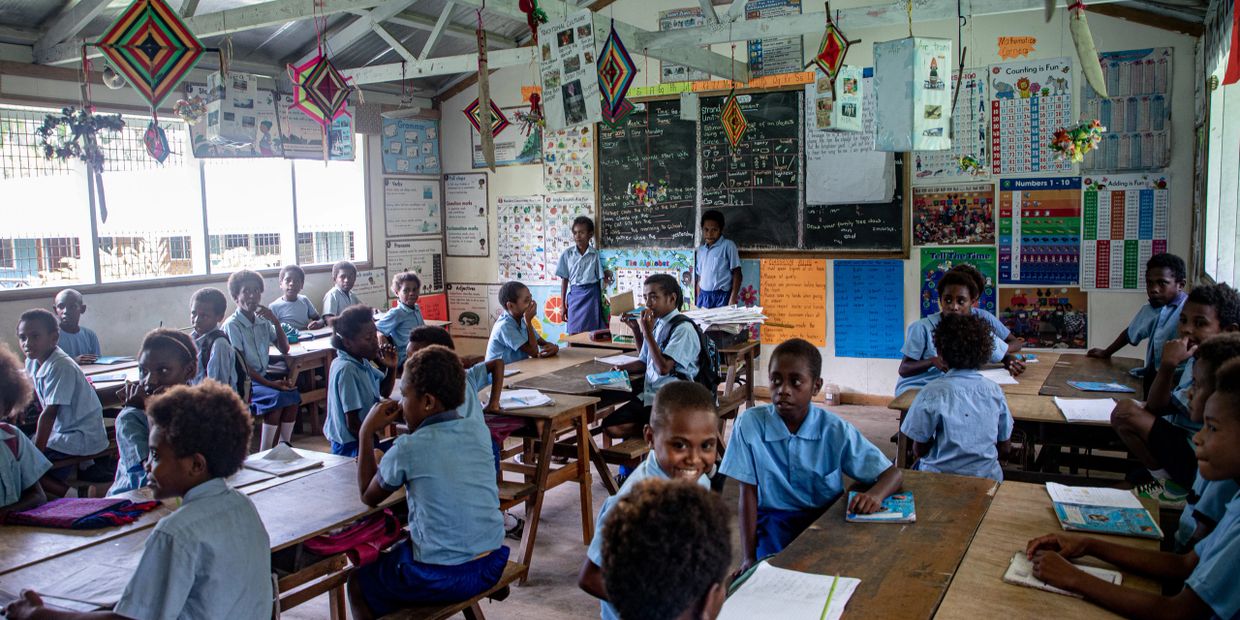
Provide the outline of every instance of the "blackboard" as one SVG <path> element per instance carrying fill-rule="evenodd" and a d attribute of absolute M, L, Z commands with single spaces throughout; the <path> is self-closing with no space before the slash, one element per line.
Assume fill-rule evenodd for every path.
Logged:
<path fill-rule="evenodd" d="M 696 136 L 697 122 L 680 120 L 678 100 L 645 102 L 629 116 L 620 127 L 613 129 L 602 123 L 598 125 L 599 208 L 600 212 L 601 246 L 607 248 L 690 248 L 694 246 L 697 159 Z"/>
<path fill-rule="evenodd" d="M 701 211 L 716 209 L 723 213 L 726 221 L 725 234 L 743 249 L 798 249 L 799 208 L 802 194 L 801 118 L 802 94 L 799 90 L 736 95 L 748 125 L 747 132 L 734 150 L 728 143 L 720 118 L 727 97 L 702 98 L 700 107 L 701 157 Z"/>
<path fill-rule="evenodd" d="M 806 250 L 895 252 L 904 250 L 905 224 L 909 218 L 905 205 L 905 194 L 908 184 L 905 161 L 906 156 L 895 158 L 896 185 L 892 200 L 888 203 L 824 205 L 805 205 L 803 214 L 804 220 L 803 245 Z"/>

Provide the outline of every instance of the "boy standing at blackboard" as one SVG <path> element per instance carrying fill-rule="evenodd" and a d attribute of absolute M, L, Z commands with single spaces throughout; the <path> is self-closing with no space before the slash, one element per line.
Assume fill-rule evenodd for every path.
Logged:
<path fill-rule="evenodd" d="M 700 308 L 712 308 L 737 304 L 742 279 L 739 255 L 736 245 L 730 240 L 722 237 L 725 221 L 722 213 L 716 210 L 707 210 L 701 217 L 701 227 L 703 244 L 697 248 L 695 256 L 695 289 L 696 305 Z"/>

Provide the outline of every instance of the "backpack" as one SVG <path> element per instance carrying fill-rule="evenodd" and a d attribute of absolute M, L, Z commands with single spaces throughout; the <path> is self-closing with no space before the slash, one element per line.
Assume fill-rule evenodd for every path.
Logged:
<path fill-rule="evenodd" d="M 205 369 L 215 342 L 222 338 L 231 344 L 227 336 L 222 330 L 217 328 L 197 338 L 195 342 L 198 347 L 198 360 L 199 368 Z M 234 349 L 234 372 L 236 379 L 236 384 L 230 386 L 239 394 L 243 401 L 248 403 L 250 395 L 250 381 L 249 374 L 240 352 Z"/>
<path fill-rule="evenodd" d="M 717 394 L 718 385 L 722 382 L 716 364 L 717 354 L 715 345 L 703 332 L 691 318 L 679 313 L 669 321 L 669 325 L 662 340 L 658 343 L 661 350 L 666 347 L 675 331 L 681 324 L 688 323 L 696 334 L 699 342 L 699 351 L 697 361 L 697 374 L 693 377 L 684 376 L 674 369 L 673 374 L 683 380 L 690 380 L 705 386 L 713 396 Z"/>

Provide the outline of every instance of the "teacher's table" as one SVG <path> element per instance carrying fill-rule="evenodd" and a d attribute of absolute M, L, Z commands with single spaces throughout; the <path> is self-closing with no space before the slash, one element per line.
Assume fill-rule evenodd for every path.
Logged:
<path fill-rule="evenodd" d="M 1083 599 L 1005 583 L 1003 577 L 1014 554 L 1023 553 L 1029 540 L 1045 534 L 1063 532 L 1044 485 L 1005 481 L 1000 487 L 949 587 L 936 618 L 968 620 L 993 617 L 1024 618 L 1112 618 L 1116 616 Z M 1150 592 L 1160 592 L 1159 583 L 1124 571 L 1122 585 Z M 1104 536 L 1107 540 L 1143 549 L 1158 550 L 1159 541 L 1121 536 Z M 1076 558 L 1073 562 L 1109 568 L 1115 568 L 1093 558 Z M 1157 504 L 1143 502 L 1156 516 Z"/>
<path fill-rule="evenodd" d="M 798 571 L 861 579 L 859 585 L 847 604 L 845 617 L 929 619 L 933 616 L 990 505 L 997 483 L 988 479 L 912 471 L 904 471 L 904 491 L 913 492 L 917 517 L 915 524 L 846 523 L 847 492 L 811 526 L 771 560 L 773 565 Z"/>

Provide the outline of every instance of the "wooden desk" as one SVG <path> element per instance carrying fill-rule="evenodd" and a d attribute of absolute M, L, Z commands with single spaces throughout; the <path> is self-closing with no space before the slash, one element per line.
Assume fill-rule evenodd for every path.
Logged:
<path fill-rule="evenodd" d="M 989 506 L 997 483 L 986 479 L 910 471 L 904 474 L 905 488 L 915 494 L 917 521 L 912 524 L 855 524 L 845 522 L 847 493 L 770 563 L 777 566 L 806 572 L 860 578 L 860 584 L 848 603 L 846 618 L 931 618 L 951 583 L 954 574 Z"/>
<path fill-rule="evenodd" d="M 592 339 L 589 332 L 585 332 L 576 334 L 565 336 L 564 341 L 575 347 L 581 347 L 601 349 L 607 349 L 624 352 L 627 351 L 636 351 L 638 347 L 636 342 L 627 343 L 619 342 L 614 342 L 610 337 L 606 340 L 596 340 Z"/>
<path fill-rule="evenodd" d="M 1039 391 L 1039 395 L 1079 398 L 1138 398 L 1143 397 L 1143 379 L 1131 375 L 1130 371 L 1135 368 L 1142 368 L 1146 365 L 1143 360 L 1131 358 L 1113 357 L 1108 360 L 1092 358 L 1082 354 L 1063 354 L 1059 359 Z M 1136 391 L 1129 395 L 1100 392 L 1084 392 L 1067 384 L 1069 380 L 1080 381 L 1115 382 L 1132 388 Z"/>
<path fill-rule="evenodd" d="M 560 349 L 555 357 L 543 358 L 530 358 L 505 365 L 509 367 L 519 369 L 521 372 L 506 379 L 506 383 L 517 383 L 527 378 L 551 373 L 586 362 L 592 362 L 597 357 L 609 355 L 608 353 L 581 347 L 566 347 Z"/>
<path fill-rule="evenodd" d="M 593 374 L 611 371 L 612 366 L 592 359 L 577 364 L 546 373 L 523 376 L 524 372 L 511 378 L 517 379 L 509 385 L 514 388 L 529 389 L 536 389 L 550 393 L 583 395 L 597 393 L 599 389 L 589 384 L 586 377 Z"/>
<path fill-rule="evenodd" d="M 128 361 L 111 364 L 88 364 L 79 366 L 86 376 L 101 374 L 107 374 L 138 367 L 138 363 L 135 359 L 134 361 Z"/>
<path fill-rule="evenodd" d="M 1044 534 L 1062 531 L 1044 486 L 1008 481 L 1001 485 L 953 579 L 936 617 L 970 619 L 1002 616 L 1012 618 L 1112 618 L 1116 616 L 1091 603 L 1076 598 L 1005 583 L 1001 580 L 1014 554 L 1023 551 L 1028 540 Z M 1149 579 L 1126 573 L 1123 577 L 1123 586 L 1158 593 L 1160 586 Z M 1108 536 L 1107 540 L 1144 549 L 1158 550 L 1158 541 L 1130 537 Z M 1073 561 L 1110 567 L 1094 558 L 1082 558 Z"/>
<path fill-rule="evenodd" d="M 309 407 L 311 418 L 311 433 L 317 432 L 321 428 L 322 420 L 321 416 L 326 407 L 327 393 L 328 369 L 335 356 L 335 350 L 331 344 L 332 328 L 327 327 L 303 332 L 316 335 L 313 339 L 290 343 L 289 354 L 283 354 L 273 346 L 268 351 L 272 358 L 283 356 L 288 367 L 288 376 L 296 380 L 304 373 L 308 373 L 306 378 L 301 383 L 301 404 Z M 313 372 L 322 369 L 321 374 Z"/>

